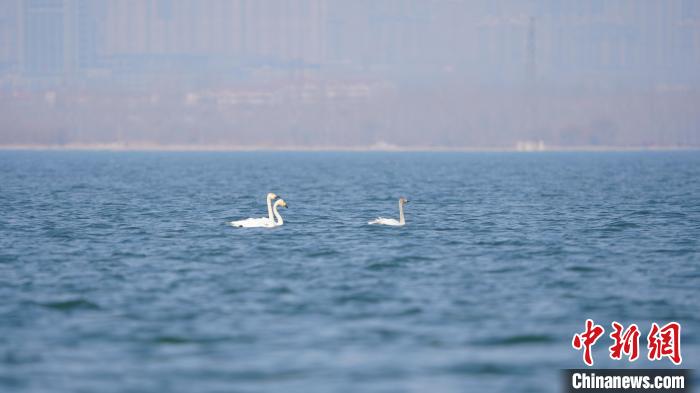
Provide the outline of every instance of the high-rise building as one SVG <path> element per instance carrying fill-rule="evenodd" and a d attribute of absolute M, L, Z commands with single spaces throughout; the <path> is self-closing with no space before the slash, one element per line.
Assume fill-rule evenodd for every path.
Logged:
<path fill-rule="evenodd" d="M 323 61 L 325 52 L 326 0 L 146 0 L 140 1 L 108 0 L 105 22 L 104 55 L 116 59 L 137 59 L 145 64 L 156 58 L 177 68 L 192 59 L 202 59 L 209 63 L 221 62 L 225 63 L 268 64 L 305 63 L 319 64 Z"/>
<path fill-rule="evenodd" d="M 71 24 L 73 31 L 74 38 L 75 50 L 74 54 L 76 68 L 81 71 L 93 68 L 97 66 L 99 62 L 98 55 L 98 48 L 100 35 L 99 24 L 102 18 L 98 17 L 102 14 L 101 3 L 93 0 L 73 0 L 73 5 L 70 9 L 74 23 Z"/>
<path fill-rule="evenodd" d="M 16 70 L 18 63 L 18 49 L 17 45 L 18 37 L 18 25 L 17 21 L 19 0 L 7 0 L 0 9 L 0 73 Z"/>
<path fill-rule="evenodd" d="M 24 0 L 21 6 L 22 42 L 22 54 L 21 58 L 22 70 L 29 75 L 57 75 L 66 71 L 66 14 L 63 0 Z"/>
<path fill-rule="evenodd" d="M 35 76 L 67 76 L 94 67 L 98 61 L 98 10 L 100 6 L 98 2 L 87 0 L 22 0 L 19 6 L 20 34 L 20 54 L 21 69 L 26 75 Z"/>

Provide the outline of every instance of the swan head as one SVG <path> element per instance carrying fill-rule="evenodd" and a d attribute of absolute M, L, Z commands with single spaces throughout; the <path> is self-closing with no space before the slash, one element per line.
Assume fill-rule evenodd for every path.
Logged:
<path fill-rule="evenodd" d="M 278 206 L 286 208 L 288 207 L 287 203 L 282 199 L 280 198 L 275 202 L 275 206 Z"/>
<path fill-rule="evenodd" d="M 267 195 L 267 199 L 269 200 L 273 200 L 278 198 L 278 196 L 276 194 L 272 193 L 268 193 Z"/>
<path fill-rule="evenodd" d="M 409 200 L 403 197 L 402 196 L 399 200 L 399 203 L 403 205 L 407 204 L 409 201 Z"/>

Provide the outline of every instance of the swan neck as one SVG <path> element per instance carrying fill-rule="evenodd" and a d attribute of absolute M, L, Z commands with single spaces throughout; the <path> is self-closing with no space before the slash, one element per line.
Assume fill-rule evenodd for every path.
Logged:
<path fill-rule="evenodd" d="M 268 196 L 267 199 L 267 203 L 268 217 L 270 221 L 272 221 L 274 220 L 273 216 L 272 199 L 272 198 Z"/>
<path fill-rule="evenodd" d="M 275 205 L 273 211 L 274 209 L 274 216 L 275 216 L 277 220 L 275 223 L 277 225 L 283 225 L 284 222 L 282 217 L 278 211 L 278 207 L 279 206 Z M 274 223 L 274 220 L 273 221 Z"/>
<path fill-rule="evenodd" d="M 399 223 L 401 224 L 405 224 L 405 220 L 403 208 L 403 204 L 399 201 L 399 213 L 400 211 L 399 219 Z"/>

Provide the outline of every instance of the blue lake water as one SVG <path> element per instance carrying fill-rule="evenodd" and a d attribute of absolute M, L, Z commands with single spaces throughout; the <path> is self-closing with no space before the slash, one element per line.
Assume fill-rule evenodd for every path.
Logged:
<path fill-rule="evenodd" d="M 601 153 L 215 153 L 0 151 L 0 391 L 7 392 L 461 392 L 465 391 L 550 392 L 560 391 L 559 369 L 583 366 L 580 353 L 571 347 L 572 334 L 582 331 L 587 317 L 607 328 L 593 352 L 597 367 L 671 367 L 670 361 L 611 361 L 607 355 L 611 320 L 640 325 L 642 358 L 646 356 L 646 338 L 651 323 L 681 322 L 683 368 L 700 368 L 700 152 Z M 225 225 L 227 220 L 265 216 L 265 195 L 272 190 L 289 202 L 284 226 L 272 229 L 238 229 Z M 408 196 L 405 228 L 370 226 L 365 223 L 376 216 L 398 217 L 397 198 Z"/>

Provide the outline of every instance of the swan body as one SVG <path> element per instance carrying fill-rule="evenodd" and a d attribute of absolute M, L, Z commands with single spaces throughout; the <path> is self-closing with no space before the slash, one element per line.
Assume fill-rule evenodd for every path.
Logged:
<path fill-rule="evenodd" d="M 287 204 L 284 200 L 280 198 L 275 203 L 271 210 L 274 216 L 273 219 L 264 218 L 260 218 L 256 219 L 252 218 L 246 220 L 232 221 L 230 224 L 235 227 L 256 228 L 270 228 L 280 226 L 284 224 L 284 221 L 278 210 L 279 206 L 287 208 Z"/>
<path fill-rule="evenodd" d="M 379 217 L 373 220 L 368 222 L 368 224 L 373 225 L 378 225 L 399 226 L 405 226 L 405 220 L 403 208 L 404 205 L 410 201 L 402 197 L 399 200 L 399 220 L 388 218 Z"/>
<path fill-rule="evenodd" d="M 272 201 L 278 198 L 277 194 L 271 193 L 267 193 L 267 203 L 268 217 L 256 218 L 250 218 L 242 220 L 232 221 L 228 224 L 235 227 L 258 227 L 269 226 L 271 223 L 274 224 Z"/>
<path fill-rule="evenodd" d="M 398 220 L 391 218 L 387 218 L 379 217 L 367 223 L 373 225 L 375 224 L 380 225 L 397 226 L 401 226 L 405 225 L 405 221 L 403 223 Z"/>
<path fill-rule="evenodd" d="M 265 227 L 272 226 L 275 220 L 270 220 L 265 217 L 261 218 L 250 218 L 243 220 L 233 221 L 228 224 L 232 225 L 230 226 L 247 228 L 260 227 Z"/>

